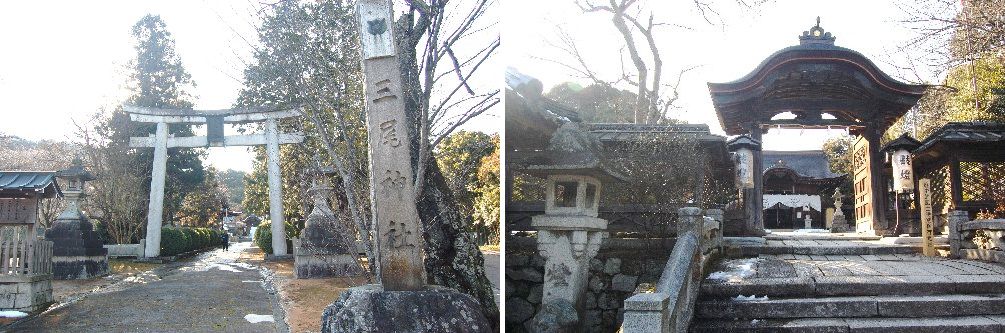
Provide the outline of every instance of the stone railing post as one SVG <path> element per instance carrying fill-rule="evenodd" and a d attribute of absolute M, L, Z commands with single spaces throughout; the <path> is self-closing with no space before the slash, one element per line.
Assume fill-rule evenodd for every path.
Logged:
<path fill-rule="evenodd" d="M 678 209 L 677 237 L 680 237 L 688 232 L 696 232 L 701 239 L 701 231 L 704 221 L 701 215 L 701 209 L 694 207 L 684 207 Z"/>
<path fill-rule="evenodd" d="M 955 210 L 948 212 L 947 221 L 949 232 L 948 239 L 950 246 L 950 258 L 960 258 L 960 252 L 962 239 L 962 235 L 960 231 L 960 226 L 964 223 L 969 221 L 968 215 L 966 211 Z"/>
<path fill-rule="evenodd" d="M 622 331 L 628 333 L 641 333 L 678 332 L 685 331 L 691 321 L 694 303 L 696 299 L 701 277 L 701 265 L 704 247 L 709 241 L 703 233 L 706 222 L 713 222 L 714 218 L 701 217 L 701 209 L 694 207 L 678 208 L 677 240 L 654 291 L 635 294 L 625 301 Z"/>
<path fill-rule="evenodd" d="M 722 242 L 724 235 L 723 236 L 724 222 L 724 211 L 720 209 L 707 209 L 705 215 L 710 217 L 718 224 L 715 235 L 709 235 L 713 238 L 710 247 L 718 248 L 721 254 L 722 248 L 723 242 Z"/>

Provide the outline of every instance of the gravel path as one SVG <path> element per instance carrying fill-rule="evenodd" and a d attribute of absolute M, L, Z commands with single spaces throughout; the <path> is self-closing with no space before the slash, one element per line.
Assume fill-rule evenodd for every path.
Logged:
<path fill-rule="evenodd" d="M 273 320 L 273 305 L 268 292 L 264 289 L 263 278 L 257 266 L 238 261 L 239 254 L 250 246 L 249 242 L 232 244 L 229 251 L 213 250 L 184 261 L 169 264 L 112 286 L 75 302 L 61 306 L 7 329 L 13 332 L 275 332 L 277 327 Z"/>

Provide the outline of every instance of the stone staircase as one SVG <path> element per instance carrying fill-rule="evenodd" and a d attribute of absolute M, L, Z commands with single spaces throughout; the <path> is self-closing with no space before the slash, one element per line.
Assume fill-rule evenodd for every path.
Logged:
<path fill-rule="evenodd" d="M 787 253 L 779 254 L 761 254 L 756 258 L 732 259 L 722 262 L 702 284 L 701 293 L 690 328 L 691 332 L 1005 332 L 1005 266 L 986 262 L 925 257 L 914 254 L 902 254 L 900 249 L 882 249 L 869 252 L 885 254 L 820 254 L 829 252 L 840 253 L 857 253 L 852 251 L 830 249 L 805 255 Z"/>

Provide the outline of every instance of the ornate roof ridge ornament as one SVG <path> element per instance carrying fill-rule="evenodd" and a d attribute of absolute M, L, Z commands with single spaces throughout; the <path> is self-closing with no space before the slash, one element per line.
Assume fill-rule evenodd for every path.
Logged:
<path fill-rule="evenodd" d="M 826 32 L 820 25 L 820 17 L 818 16 L 816 20 L 816 25 L 812 27 L 807 31 L 804 31 L 800 37 L 799 35 L 800 45 L 826 45 L 833 46 L 836 38 L 830 32 Z"/>

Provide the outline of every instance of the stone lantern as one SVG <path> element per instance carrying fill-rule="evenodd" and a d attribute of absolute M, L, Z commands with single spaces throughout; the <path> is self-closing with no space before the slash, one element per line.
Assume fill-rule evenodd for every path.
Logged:
<path fill-rule="evenodd" d="M 105 275 L 109 273 L 107 250 L 103 247 L 103 243 L 93 229 L 93 225 L 79 209 L 79 202 L 85 195 L 85 182 L 97 179 L 91 173 L 84 169 L 83 162 L 77 157 L 69 168 L 57 172 L 56 177 L 64 181 L 65 185 L 63 192 L 66 199 L 66 208 L 53 222 L 51 227 L 45 232 L 45 239 L 53 242 L 53 278 L 62 280 L 75 279 L 85 279 Z"/>
<path fill-rule="evenodd" d="M 334 207 L 338 210 L 334 210 L 329 206 L 328 198 L 336 189 L 328 185 L 323 173 L 315 174 L 315 179 L 312 186 L 308 192 L 313 200 L 313 208 L 308 216 L 303 230 L 300 237 L 294 240 L 294 267 L 296 278 L 301 279 L 335 277 L 358 276 L 364 273 L 356 258 L 355 237 L 345 226 L 349 224 L 349 216 L 339 205 L 337 199 Z"/>
<path fill-rule="evenodd" d="M 537 242 L 540 255 L 546 259 L 541 308 L 533 320 L 534 330 L 540 332 L 575 331 L 583 318 L 578 305 L 587 283 L 589 262 L 598 252 L 603 239 L 607 237 L 607 221 L 597 217 L 603 181 L 624 180 L 623 176 L 611 170 L 601 156 L 602 146 L 596 138 L 580 128 L 578 123 L 568 122 L 558 129 L 550 141 L 549 149 L 530 161 L 529 165 L 521 171 L 547 180 L 546 191 L 545 214 L 532 217 L 531 226 L 537 230 Z"/>

